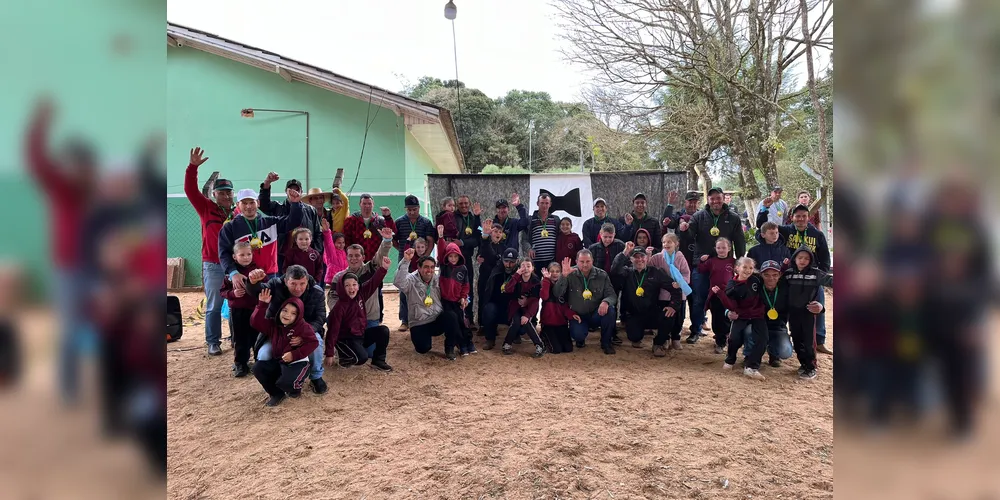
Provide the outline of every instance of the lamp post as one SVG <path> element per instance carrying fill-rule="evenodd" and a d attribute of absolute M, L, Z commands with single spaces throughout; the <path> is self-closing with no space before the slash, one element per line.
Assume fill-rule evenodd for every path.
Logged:
<path fill-rule="evenodd" d="M 249 119 L 254 118 L 256 112 L 286 113 L 287 114 L 299 114 L 304 115 L 306 119 L 305 140 L 305 185 L 304 189 L 308 189 L 311 184 L 309 178 L 310 174 L 309 163 L 309 112 L 297 110 L 269 109 L 254 108 L 245 108 L 241 110 L 241 117 Z"/>
<path fill-rule="evenodd" d="M 461 111 L 461 99 L 457 60 L 457 41 L 454 21 L 457 16 L 457 8 L 452 0 L 449 0 L 446 4 L 444 10 L 445 18 L 451 21 L 453 34 L 453 45 L 455 72 L 456 76 L 455 83 L 458 107 L 458 111 L 455 117 L 460 117 Z M 458 129 L 459 142 L 461 146 L 462 131 L 460 123 L 458 120 L 454 120 Z"/>
<path fill-rule="evenodd" d="M 534 127 L 534 120 L 530 120 L 528 125 L 529 137 L 529 162 L 528 169 L 530 173 L 532 170 L 533 153 L 532 151 L 533 147 L 533 143 L 532 138 Z"/>

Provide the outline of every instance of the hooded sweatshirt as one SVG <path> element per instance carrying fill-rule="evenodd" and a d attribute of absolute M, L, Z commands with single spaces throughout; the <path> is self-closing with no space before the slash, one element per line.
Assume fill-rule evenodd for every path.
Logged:
<path fill-rule="evenodd" d="M 810 302 L 815 301 L 821 286 L 832 286 L 832 278 L 823 271 L 815 266 L 815 257 L 808 247 L 804 245 L 793 253 L 790 262 L 790 267 L 786 269 L 782 278 L 788 285 L 789 305 L 789 310 L 803 310 Z M 810 258 L 810 264 L 804 269 L 799 269 L 795 261 L 796 256 L 801 253 L 807 253 Z"/>
<path fill-rule="evenodd" d="M 503 286 L 503 291 L 513 297 L 508 304 L 508 319 L 512 321 L 518 316 L 524 316 L 530 318 L 534 318 L 537 314 L 539 309 L 540 283 L 538 278 L 535 274 L 530 275 L 528 281 L 524 281 L 520 274 L 515 274 L 512 279 Z M 524 307 L 519 304 L 519 299 L 523 297 L 526 299 Z"/>
<path fill-rule="evenodd" d="M 633 220 L 631 225 L 625 223 L 625 218 L 623 215 L 619 220 L 623 227 L 622 233 L 619 237 L 624 241 L 631 241 L 635 242 L 635 237 L 641 229 L 647 230 L 647 234 L 650 238 L 649 246 L 652 246 L 656 252 L 661 251 L 661 223 L 648 213 L 645 213 L 640 219 L 633 210 L 631 213 Z"/>
<path fill-rule="evenodd" d="M 242 297 L 236 296 L 232 281 L 228 277 L 224 277 L 224 281 L 221 290 L 221 296 L 229 301 L 229 307 L 233 309 L 245 309 L 252 310 L 256 307 L 260 290 L 260 283 L 252 284 L 248 278 L 246 291 Z M 237 269 L 239 273 L 248 277 L 251 271 L 261 268 L 251 261 L 250 265 L 244 266 L 237 264 Z"/>
<path fill-rule="evenodd" d="M 323 257 L 318 251 L 311 247 L 306 250 L 302 250 L 298 248 L 297 244 L 291 242 L 286 249 L 284 254 L 283 265 L 281 269 L 282 275 L 291 265 L 299 265 L 305 268 L 307 273 L 318 283 L 322 283 L 325 276 Z"/>
<path fill-rule="evenodd" d="M 339 299 L 331 310 L 327 320 L 327 338 L 325 346 L 325 357 L 333 356 L 336 344 L 340 339 L 349 337 L 362 338 L 367 324 L 367 314 L 365 308 L 365 302 L 378 290 L 378 286 L 386 274 L 386 270 L 379 266 L 373 277 L 360 286 L 356 295 L 352 300 L 348 298 L 343 278 L 337 283 Z"/>
<path fill-rule="evenodd" d="M 826 273 L 830 268 L 830 252 L 824 233 L 809 223 L 804 231 L 798 231 L 794 225 L 778 225 L 779 233 L 790 252 L 794 252 L 803 246 L 807 247 L 813 255 L 813 265 Z M 759 227 L 768 220 L 768 211 L 758 212 L 756 221 Z M 794 268 L 794 263 L 788 264 Z"/>
<path fill-rule="evenodd" d="M 427 324 L 434 322 L 443 310 L 440 289 L 439 276 L 435 274 L 429 284 L 424 282 L 418 271 L 407 273 L 403 268 L 409 265 L 405 260 L 401 260 L 393 281 L 394 284 L 400 292 L 406 294 L 408 309 L 408 324 L 410 328 Z M 425 305 L 424 300 L 429 296 L 432 301 L 430 306 Z"/>
<path fill-rule="evenodd" d="M 705 304 L 706 310 L 709 310 L 711 299 L 716 294 L 710 290 L 717 285 L 722 290 L 726 289 L 730 280 L 734 275 L 735 263 L 736 261 L 734 257 L 728 257 L 722 260 L 717 255 L 709 257 L 706 261 L 698 262 L 698 273 L 709 274 L 709 283 L 708 287 L 709 291 Z"/>
<path fill-rule="evenodd" d="M 644 228 L 639 228 L 636 232 L 634 236 L 631 240 L 635 243 L 640 233 L 641 234 L 645 234 L 648 243 L 643 249 L 647 247 L 653 246 L 653 241 L 650 235 L 649 231 Z M 662 244 L 655 247 L 655 251 L 658 252 L 662 249 Z M 637 242 L 636 244 L 637 248 L 639 246 Z"/>
<path fill-rule="evenodd" d="M 575 265 L 577 252 L 583 249 L 583 245 L 580 236 L 572 232 L 565 234 L 560 231 L 556 241 L 556 251 L 555 262 L 561 263 L 564 258 L 569 257 L 571 261 L 571 265 Z"/>
<path fill-rule="evenodd" d="M 640 272 L 635 269 L 629 257 L 622 253 L 615 257 L 612 272 L 617 275 L 623 286 L 622 291 L 621 310 L 637 315 L 643 315 L 662 310 L 659 304 L 659 291 L 665 289 L 671 289 L 674 281 L 668 273 L 659 268 L 647 264 L 644 270 Z M 680 309 L 682 296 L 678 293 L 673 296 L 668 305 L 676 311 Z M 644 292 L 641 297 L 636 294 L 640 285 Z"/>
<path fill-rule="evenodd" d="M 542 326 L 567 326 L 569 320 L 573 319 L 574 314 L 565 303 L 562 297 L 557 296 L 553 291 L 555 283 L 548 279 L 542 279 L 540 289 L 540 297 L 542 301 L 541 310 L 541 322 Z"/>
<path fill-rule="evenodd" d="M 739 319 L 764 319 L 767 310 L 761 291 L 764 287 L 763 282 L 759 275 L 754 272 L 748 279 L 741 281 L 734 278 L 729 280 L 725 292 L 718 295 L 723 304 L 731 311 L 735 312 L 739 315 Z"/>
<path fill-rule="evenodd" d="M 785 264 L 784 259 L 790 259 L 791 252 L 788 248 L 780 239 L 773 244 L 769 244 L 764 241 L 762 237 L 758 236 L 758 244 L 748 250 L 748 256 L 754 260 L 756 265 L 756 270 L 759 271 L 763 263 L 768 260 L 772 260 L 782 265 L 782 270 L 786 269 L 790 264 Z"/>
<path fill-rule="evenodd" d="M 450 240 L 454 240 L 458 238 L 458 227 L 455 215 L 455 213 L 442 210 L 435 216 L 435 229 L 434 236 L 437 236 L 436 226 L 443 225 L 444 227 L 444 238 Z"/>
<path fill-rule="evenodd" d="M 311 325 L 303 319 L 304 304 L 298 298 L 292 297 L 284 301 L 278 308 L 279 314 L 272 320 L 265 317 L 269 304 L 262 302 L 258 303 L 251 317 L 250 322 L 252 327 L 263 334 L 270 340 L 273 353 L 281 353 L 275 358 L 278 359 L 286 353 L 292 353 L 292 363 L 308 359 L 309 355 L 318 348 L 319 342 Z M 299 311 L 292 325 L 283 325 L 280 321 L 280 310 L 289 304 L 293 305 Z M 301 337 L 302 343 L 296 347 L 291 346 L 290 339 L 294 336 Z"/>
<path fill-rule="evenodd" d="M 470 288 L 470 274 L 465 264 L 464 256 L 455 242 L 446 243 L 443 239 L 438 242 L 438 254 L 441 258 L 440 277 L 440 293 L 443 300 L 456 303 L 469 296 Z M 458 255 L 458 263 L 454 265 L 449 264 L 448 255 Z"/>

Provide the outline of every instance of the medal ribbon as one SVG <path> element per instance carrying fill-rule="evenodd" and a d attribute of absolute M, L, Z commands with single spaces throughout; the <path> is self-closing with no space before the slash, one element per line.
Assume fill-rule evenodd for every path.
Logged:
<path fill-rule="evenodd" d="M 713 216 L 713 222 L 714 220 L 713 227 L 717 229 L 718 229 L 718 223 L 720 218 L 722 214 L 721 213 L 717 216 Z"/>
<path fill-rule="evenodd" d="M 640 287 L 641 288 L 645 278 L 648 271 L 648 269 L 644 269 L 646 270 L 643 270 L 642 274 L 638 282 L 638 287 Z"/>
<path fill-rule="evenodd" d="M 776 310 L 775 305 L 778 293 L 778 289 L 776 286 L 774 293 L 774 297 L 772 300 L 769 296 L 765 287 L 763 291 L 766 301 L 769 306 L 771 310 Z"/>
<path fill-rule="evenodd" d="M 581 275 L 583 278 L 585 289 L 585 290 L 589 290 L 589 284 L 588 279 L 584 276 L 583 276 L 581 272 Z"/>
<path fill-rule="evenodd" d="M 258 231 L 257 228 L 257 218 L 251 219 L 245 219 L 246 223 L 247 223 L 248 227 L 251 231 L 252 238 L 256 239 Z"/>

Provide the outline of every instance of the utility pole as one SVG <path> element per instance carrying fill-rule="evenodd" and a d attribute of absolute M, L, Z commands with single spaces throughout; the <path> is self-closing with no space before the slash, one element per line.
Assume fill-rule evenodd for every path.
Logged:
<path fill-rule="evenodd" d="M 532 150 L 533 147 L 532 136 L 534 128 L 534 121 L 530 120 L 528 125 L 529 137 L 529 163 L 528 168 L 529 172 L 533 171 L 532 168 L 533 155 Z"/>

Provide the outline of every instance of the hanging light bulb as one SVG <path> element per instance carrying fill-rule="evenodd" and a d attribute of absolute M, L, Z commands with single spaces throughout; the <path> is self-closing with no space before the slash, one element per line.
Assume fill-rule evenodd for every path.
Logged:
<path fill-rule="evenodd" d="M 453 1 L 449 0 L 445 6 L 444 12 L 446 19 L 451 20 L 455 20 L 457 13 L 457 8 Z"/>

